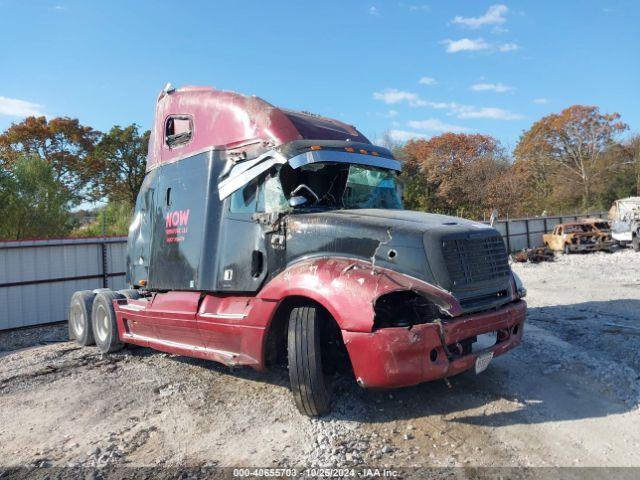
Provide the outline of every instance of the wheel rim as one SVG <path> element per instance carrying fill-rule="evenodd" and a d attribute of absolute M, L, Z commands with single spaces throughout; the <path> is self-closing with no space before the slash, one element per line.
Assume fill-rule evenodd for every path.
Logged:
<path fill-rule="evenodd" d="M 107 312 L 103 305 L 99 305 L 96 310 L 95 325 L 95 331 L 96 335 L 101 342 L 106 341 L 109 331 L 109 320 Z"/>
<path fill-rule="evenodd" d="M 83 313 L 82 309 L 79 304 L 75 304 L 72 308 L 71 313 L 71 321 L 76 334 L 79 338 L 84 332 L 86 320 Z"/>

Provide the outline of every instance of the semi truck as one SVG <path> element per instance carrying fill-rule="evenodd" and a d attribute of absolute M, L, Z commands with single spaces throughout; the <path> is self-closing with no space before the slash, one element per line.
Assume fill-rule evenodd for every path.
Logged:
<path fill-rule="evenodd" d="M 330 411 L 334 375 L 350 375 L 363 388 L 403 387 L 452 376 L 471 369 L 480 374 L 494 358 L 521 344 L 526 313 L 525 288 L 511 269 L 501 234 L 488 225 L 454 217 L 404 210 L 398 176 L 403 165 L 388 149 L 374 145 L 355 127 L 327 117 L 275 107 L 260 98 L 207 87 L 174 88 L 168 84 L 158 95 L 144 181 L 137 198 L 128 235 L 126 262 L 127 290 L 76 291 L 70 301 L 69 336 L 83 346 L 95 344 L 105 355 L 131 344 L 258 370 L 287 364 L 294 402 L 301 413 L 314 417 Z"/>

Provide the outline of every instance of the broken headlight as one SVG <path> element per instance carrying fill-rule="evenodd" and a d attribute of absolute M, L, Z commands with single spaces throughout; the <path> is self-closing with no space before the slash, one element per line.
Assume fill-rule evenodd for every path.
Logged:
<path fill-rule="evenodd" d="M 513 293 L 516 298 L 523 298 L 527 295 L 527 291 L 522 282 L 520 278 L 516 273 L 512 271 L 511 274 L 511 280 Z"/>
<path fill-rule="evenodd" d="M 393 292 L 380 296 L 376 301 L 374 305 L 375 316 L 373 329 L 396 327 L 410 327 L 417 324 L 429 323 L 445 315 L 437 305 L 419 293 L 410 290 Z"/>

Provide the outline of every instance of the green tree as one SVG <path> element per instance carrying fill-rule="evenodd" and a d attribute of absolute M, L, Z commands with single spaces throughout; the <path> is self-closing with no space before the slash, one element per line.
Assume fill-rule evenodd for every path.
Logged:
<path fill-rule="evenodd" d="M 97 211 L 96 219 L 88 225 L 78 228 L 72 232 L 72 236 L 100 236 L 104 234 L 108 236 L 121 235 L 127 235 L 132 211 L 131 207 L 127 201 L 113 201 Z"/>
<path fill-rule="evenodd" d="M 97 199 L 108 198 L 110 202 L 126 202 L 131 207 L 135 204 L 136 198 L 145 176 L 147 150 L 150 131 L 139 134 L 139 128 L 135 123 L 124 128 L 115 125 L 107 134 L 102 136 L 91 156 L 92 161 L 88 162 L 86 176 L 93 185 L 93 197 Z"/>
<path fill-rule="evenodd" d="M 52 165 L 40 158 L 31 156 L 12 159 L 12 169 L 0 168 L 0 199 L 1 203 L 0 222 L 0 238 L 15 240 L 26 238 L 60 236 L 68 235 L 73 226 L 73 219 L 68 211 L 74 197 L 65 186 L 60 182 Z"/>

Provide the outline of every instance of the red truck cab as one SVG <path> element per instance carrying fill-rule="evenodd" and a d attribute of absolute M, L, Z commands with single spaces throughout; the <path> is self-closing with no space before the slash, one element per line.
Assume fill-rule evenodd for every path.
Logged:
<path fill-rule="evenodd" d="M 148 157 L 146 177 L 135 206 L 127 247 L 127 280 L 132 288 L 122 291 L 76 292 L 71 300 L 69 334 L 83 345 L 95 342 L 103 352 L 113 352 L 129 342 L 177 354 L 204 358 L 230 365 L 246 365 L 261 370 L 278 361 L 288 361 L 292 392 L 299 411 L 314 416 L 330 410 L 330 388 L 328 372 L 347 371 L 363 387 L 400 387 L 448 377 L 474 367 L 479 374 L 494 357 L 520 344 L 526 312 L 523 286 L 510 268 L 502 236 L 490 226 L 458 218 L 403 210 L 398 177 L 402 165 L 387 149 L 373 145 L 355 127 L 325 117 L 277 108 L 261 99 L 209 88 L 189 87 L 176 90 L 168 86 L 159 95 Z"/>

